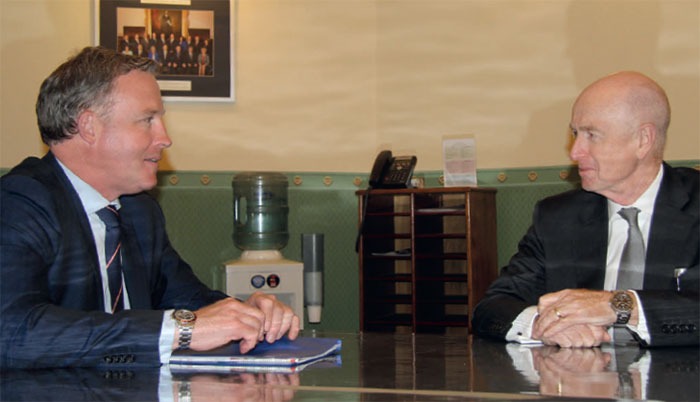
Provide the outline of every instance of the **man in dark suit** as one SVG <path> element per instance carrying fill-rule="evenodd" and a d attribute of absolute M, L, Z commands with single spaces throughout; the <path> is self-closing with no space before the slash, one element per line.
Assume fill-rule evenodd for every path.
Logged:
<path fill-rule="evenodd" d="M 188 46 L 187 52 L 184 57 L 183 64 L 185 68 L 185 74 L 192 75 L 196 75 L 198 70 L 198 64 L 196 60 L 197 58 L 194 52 L 195 51 L 193 46 Z"/>
<path fill-rule="evenodd" d="M 685 168 L 672 168 L 663 161 L 663 151 L 670 118 L 670 108 L 664 91 L 657 83 L 640 73 L 622 72 L 602 78 L 585 89 L 574 104 L 571 123 L 574 140 L 569 157 L 578 164 L 583 188 L 542 200 L 535 207 L 532 226 L 520 243 L 518 251 L 475 309 L 472 324 L 477 334 L 513 341 L 539 340 L 545 343 L 569 347 L 595 346 L 611 340 L 608 329 L 614 325 L 622 336 L 627 330 L 641 345 L 697 345 L 699 340 L 700 310 L 699 291 L 699 172 Z M 634 226 L 617 212 L 633 206 L 638 214 Z"/>
<path fill-rule="evenodd" d="M 262 293 L 255 293 L 244 303 L 203 285 L 172 247 L 166 234 L 163 214 L 155 200 L 144 192 L 156 186 L 156 171 L 163 150 L 171 145 L 163 120 L 164 109 L 155 76 L 154 61 L 120 54 L 112 50 L 88 47 L 56 69 L 42 84 L 36 107 L 42 140 L 50 147 L 44 158 L 27 158 L 1 179 L 0 206 L 0 335 L 0 367 L 105 366 L 110 369 L 166 364 L 173 350 L 180 348 L 207 350 L 238 339 L 244 354 L 261 341 L 273 342 L 286 334 L 294 340 L 299 330 L 299 319 L 289 307 Z M 106 211 L 118 217 L 116 228 L 103 217 Z M 110 253 L 110 238 L 115 241 Z"/>

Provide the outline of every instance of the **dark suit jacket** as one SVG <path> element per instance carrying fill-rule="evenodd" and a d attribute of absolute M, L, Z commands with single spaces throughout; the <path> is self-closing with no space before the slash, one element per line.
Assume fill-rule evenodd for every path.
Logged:
<path fill-rule="evenodd" d="M 121 197 L 122 243 L 123 269 L 131 309 L 112 315 L 104 312 L 100 271 L 94 240 L 87 216 L 75 190 L 52 154 L 48 153 L 43 159 L 28 158 L 2 178 L 0 202 L 0 294 L 1 336 L 0 364 L 4 367 L 121 366 L 159 365 L 158 343 L 164 310 L 174 308 L 197 309 L 226 297 L 223 293 L 211 290 L 201 283 L 172 247 L 166 234 L 164 217 L 156 201 L 145 193 Z"/>
<path fill-rule="evenodd" d="M 504 339 L 514 320 L 524 308 L 537 304 L 539 297 L 548 293 L 570 288 L 602 289 L 605 275 L 608 237 L 608 215 L 606 197 L 582 190 L 574 190 L 542 200 L 535 207 L 532 226 L 520 242 L 518 251 L 491 286 L 475 309 L 472 324 L 475 332 L 481 335 Z M 664 175 L 656 201 L 648 241 L 643 290 L 638 290 L 651 336 L 651 345 L 697 345 L 699 340 L 700 302 L 698 295 L 700 281 L 699 268 L 699 173 L 691 168 L 672 168 L 664 163 Z M 674 270 L 681 267 L 689 269 L 681 278 L 681 291 L 678 293 Z"/>

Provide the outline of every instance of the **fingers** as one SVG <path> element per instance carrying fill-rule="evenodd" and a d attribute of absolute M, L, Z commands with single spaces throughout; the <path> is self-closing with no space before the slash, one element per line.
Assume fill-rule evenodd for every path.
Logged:
<path fill-rule="evenodd" d="M 237 328 L 237 333 L 232 336 L 232 340 L 240 340 L 239 349 L 244 354 L 253 349 L 260 340 L 260 335 L 262 332 L 262 326 L 264 318 L 259 311 L 255 311 L 251 314 L 240 312 L 237 317 L 231 317 L 231 319 L 238 320 L 245 326 Z"/>
<path fill-rule="evenodd" d="M 249 298 L 248 303 L 260 309 L 265 317 L 263 325 L 265 340 L 270 343 L 275 342 L 288 333 L 289 339 L 295 339 L 298 334 L 300 325 L 298 316 L 293 311 L 290 307 L 276 300 L 275 295 L 266 295 L 260 292 L 256 292 Z"/>
<path fill-rule="evenodd" d="M 544 309 L 552 307 L 554 304 L 558 303 L 561 298 L 565 295 L 566 290 L 560 291 L 546 294 L 540 297 L 538 303 L 538 313 L 542 313 Z"/>
<path fill-rule="evenodd" d="M 550 336 L 542 336 L 542 342 L 548 345 L 557 345 L 566 348 L 588 348 L 598 346 L 602 343 L 610 340 L 609 335 L 604 327 L 582 324 L 578 324 L 569 327 Z"/>
<path fill-rule="evenodd" d="M 575 320 L 568 317 L 566 310 L 562 307 L 557 307 L 551 306 L 543 309 L 539 314 L 537 319 L 534 324 L 532 334 L 533 338 L 538 339 L 544 337 L 550 337 L 571 325 L 576 324 Z"/>
<path fill-rule="evenodd" d="M 544 295 L 539 299 L 537 308 L 538 310 L 538 317 L 533 328 L 532 336 L 537 339 L 543 337 L 546 330 L 550 328 L 553 324 L 566 316 L 566 313 L 561 310 L 559 306 L 563 305 L 567 296 L 567 290 L 550 293 Z"/>
<path fill-rule="evenodd" d="M 282 330 L 285 317 L 287 313 L 287 327 L 289 326 L 291 317 L 291 308 L 283 305 L 279 306 L 276 302 L 265 312 L 266 320 L 265 324 L 266 336 L 266 342 L 271 343 L 281 338 L 285 334 Z M 285 311 L 287 308 L 289 312 Z"/>
<path fill-rule="evenodd" d="M 280 314 L 274 313 L 274 319 L 271 326 L 266 340 L 269 342 L 273 342 L 278 340 L 286 334 L 290 340 L 296 339 L 300 329 L 300 323 L 299 318 L 290 307 L 282 305 L 284 308 L 275 310 L 280 312 Z"/>
<path fill-rule="evenodd" d="M 605 291 L 595 291 L 583 289 L 568 289 L 558 292 L 547 294 L 541 297 L 538 304 L 538 310 L 539 316 L 533 328 L 533 337 L 537 338 L 546 337 L 551 337 L 555 334 L 571 326 L 579 324 L 587 324 L 606 327 L 612 324 L 615 319 L 615 314 L 609 306 L 610 293 Z"/>
<path fill-rule="evenodd" d="M 244 353 L 253 348 L 258 341 L 258 335 L 262 330 L 265 317 L 261 311 L 251 306 L 241 303 L 234 299 L 228 298 L 205 307 L 195 312 L 197 319 L 192 336 L 191 348 L 195 350 L 206 350 L 223 345 L 233 340 L 241 340 L 240 349 Z"/>
<path fill-rule="evenodd" d="M 225 344 L 233 340 L 240 340 L 239 348 L 241 352 L 245 354 L 254 348 L 258 342 L 265 340 L 271 343 L 277 341 L 287 333 L 290 339 L 296 339 L 300 329 L 300 321 L 291 308 L 280 302 L 272 295 L 265 295 L 256 291 L 245 304 L 231 298 L 225 299 L 196 311 L 197 319 L 193 333 L 190 347 L 194 350 L 208 350 Z"/>
<path fill-rule="evenodd" d="M 289 339 L 292 340 L 296 339 L 300 331 L 300 320 L 298 316 L 294 315 L 292 318 L 292 322 L 288 333 L 287 334 Z"/>

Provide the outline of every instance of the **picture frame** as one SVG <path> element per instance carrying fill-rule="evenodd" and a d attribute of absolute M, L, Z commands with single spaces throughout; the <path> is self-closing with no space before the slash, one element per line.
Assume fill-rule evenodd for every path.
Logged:
<path fill-rule="evenodd" d="M 94 44 L 126 53 L 152 58 L 159 65 L 156 77 L 164 101 L 231 102 L 235 102 L 234 77 L 234 0 L 94 0 Z"/>

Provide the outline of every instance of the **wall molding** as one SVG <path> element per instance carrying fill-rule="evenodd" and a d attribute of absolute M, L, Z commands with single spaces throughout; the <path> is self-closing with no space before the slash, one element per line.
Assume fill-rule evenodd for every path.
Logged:
<path fill-rule="evenodd" d="M 496 169 L 477 169 L 478 186 L 495 187 L 570 183 L 575 184 L 581 181 L 575 165 L 528 167 Z M 288 176 L 290 189 L 301 189 L 356 190 L 366 188 L 369 174 L 365 172 L 360 173 L 352 172 L 280 172 Z M 158 171 L 158 187 L 177 188 L 226 188 L 231 187 L 232 180 L 239 171 L 217 171 L 213 172 L 199 171 Z M 416 171 L 413 176 L 423 179 L 426 187 L 441 187 L 440 179 L 443 171 Z M 690 167 L 700 170 L 700 160 L 680 160 L 667 162 L 673 167 L 682 166 Z"/>

